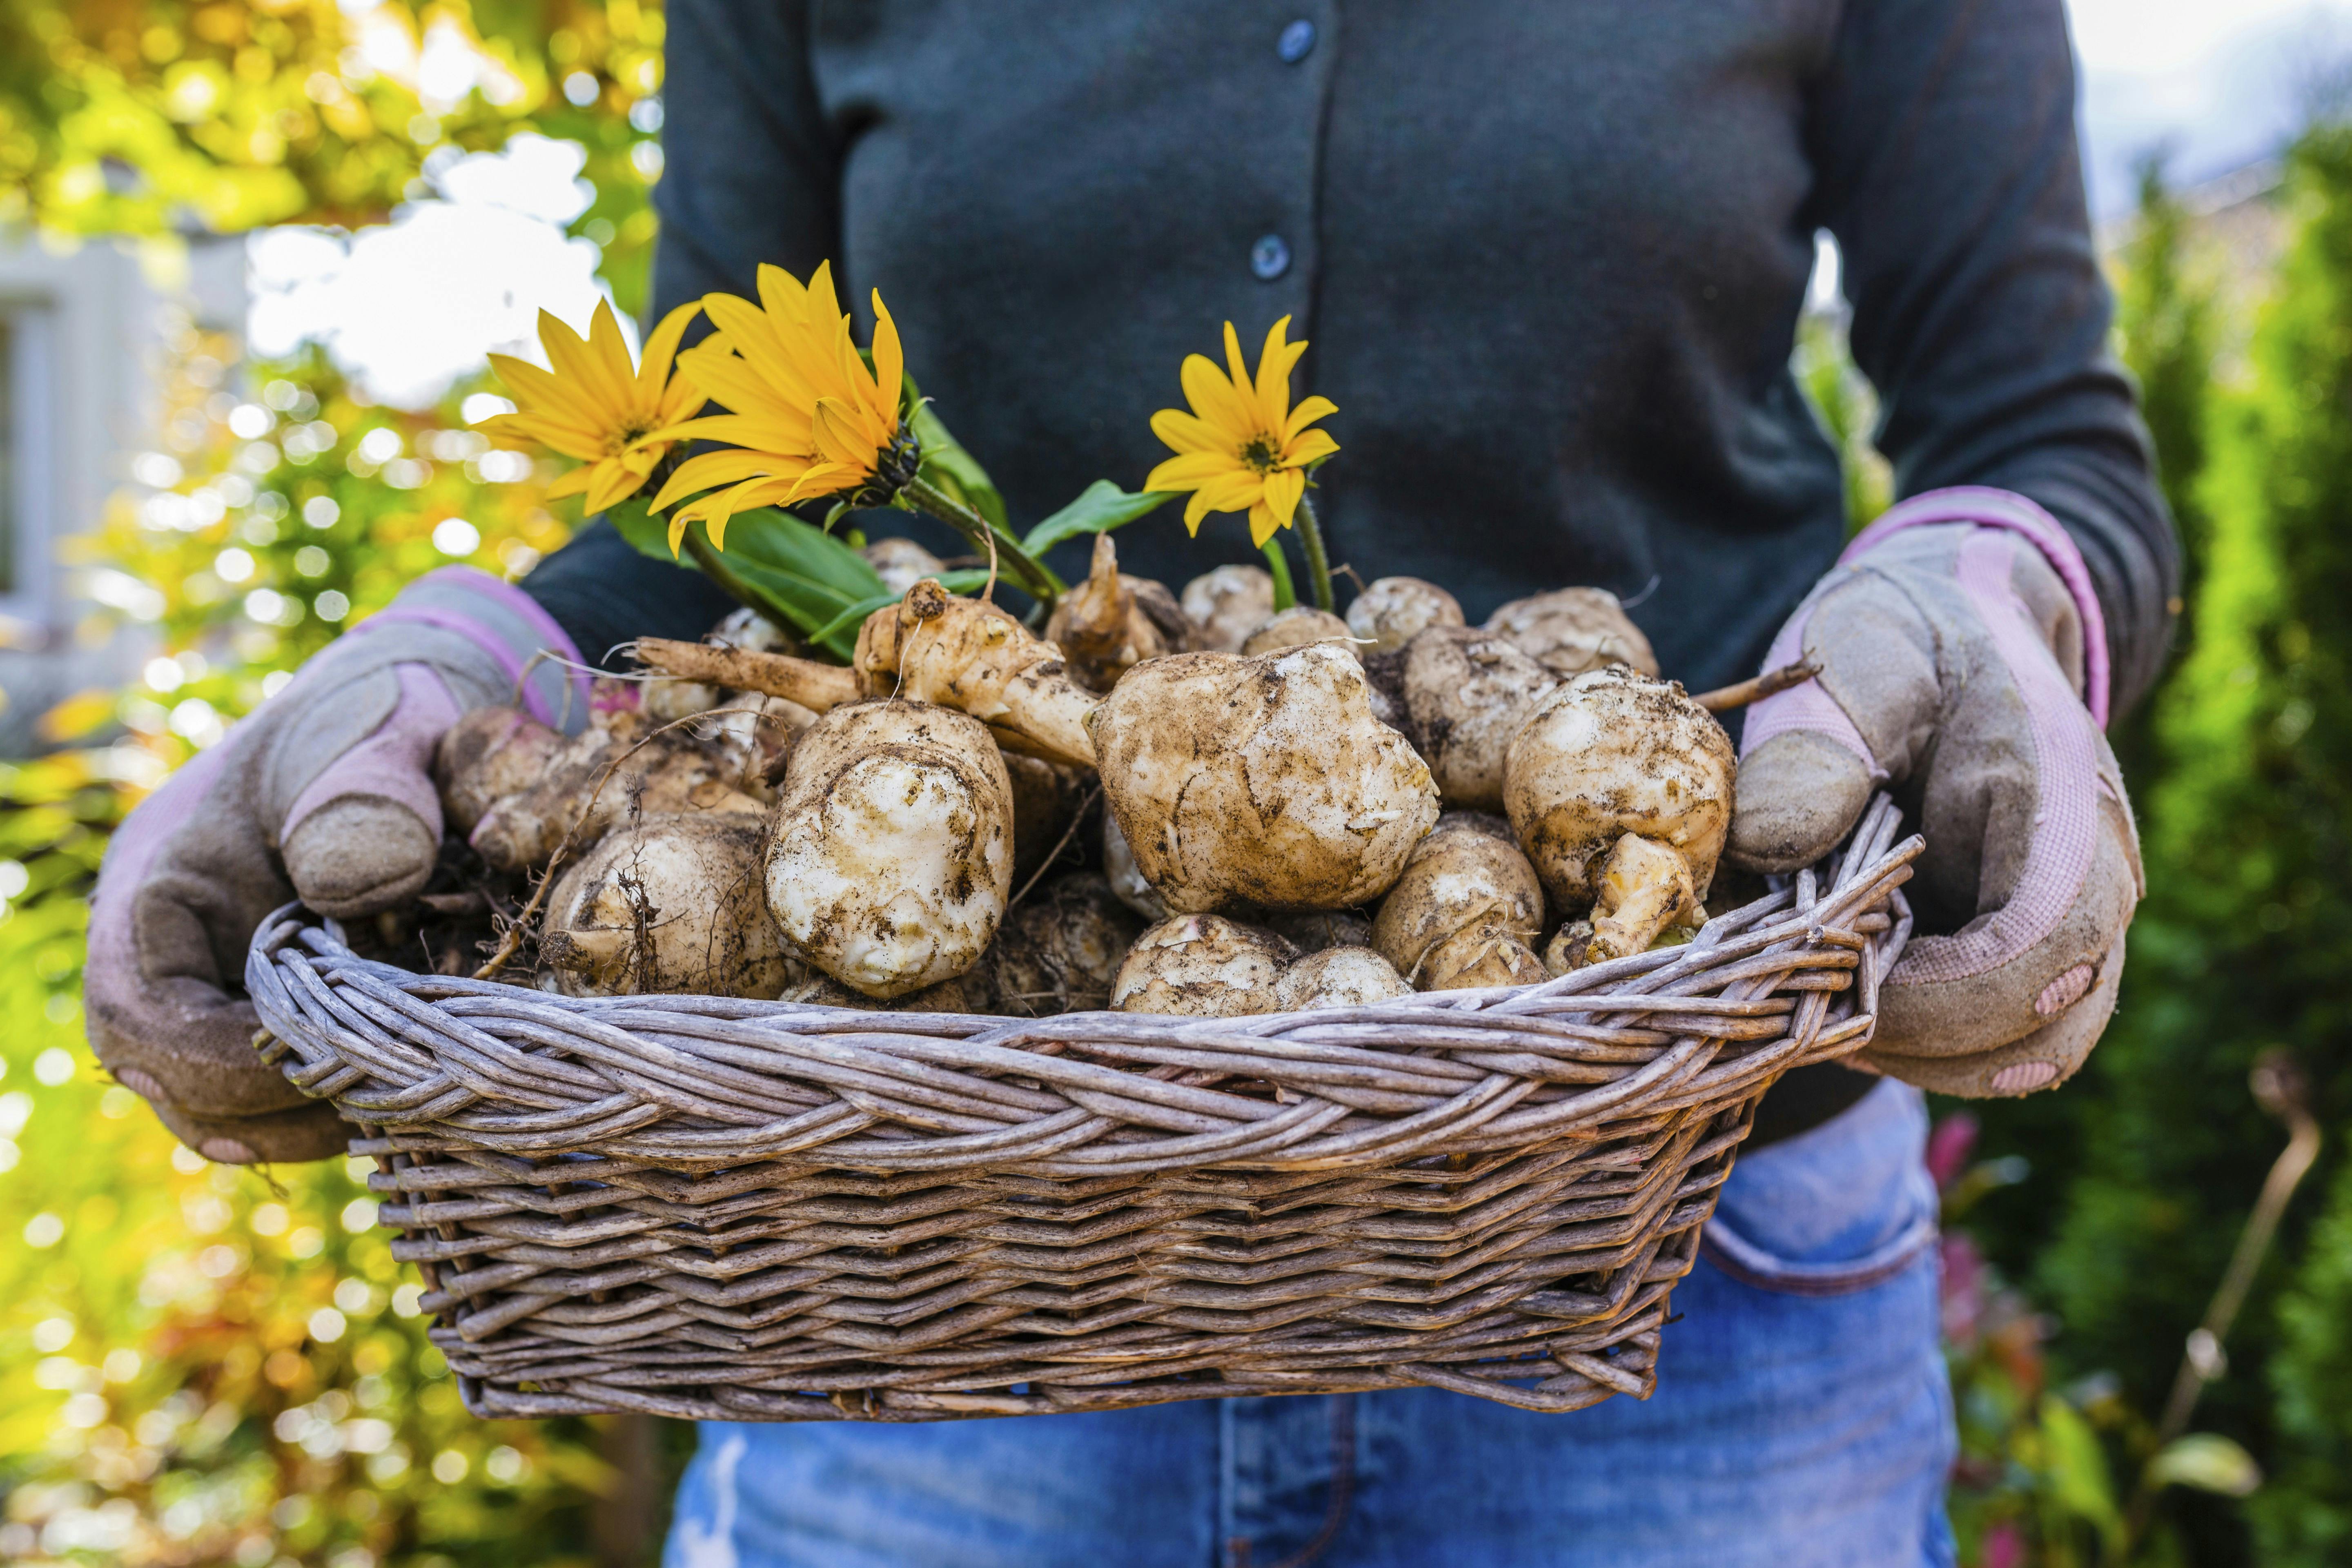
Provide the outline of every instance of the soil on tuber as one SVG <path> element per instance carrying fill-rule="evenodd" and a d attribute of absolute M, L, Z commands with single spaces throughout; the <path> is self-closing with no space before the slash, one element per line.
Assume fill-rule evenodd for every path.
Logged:
<path fill-rule="evenodd" d="M 1045 626 L 1045 639 L 1062 650 L 1071 679 L 1092 692 L 1108 692 L 1134 664 L 1192 647 L 1192 629 L 1177 600 L 1161 583 L 1121 574 L 1112 538 L 1107 533 L 1097 535 L 1089 578 L 1059 601 Z"/>
<path fill-rule="evenodd" d="M 1507 638 L 1557 676 L 1564 679 L 1614 664 L 1626 665 L 1645 675 L 1656 677 L 1660 669 L 1648 639 L 1624 612 L 1616 595 L 1600 588 L 1570 586 L 1506 604 L 1490 616 L 1485 628 Z"/>
<path fill-rule="evenodd" d="M 1415 851 L 1371 924 L 1372 947 L 1421 991 L 1527 984 L 1544 977 L 1544 967 L 1530 945 L 1543 925 L 1543 892 L 1535 871 L 1512 837 L 1509 824 L 1486 813 L 1448 811 Z"/>
<path fill-rule="evenodd" d="M 1433 626 L 1463 626 L 1466 621 L 1458 601 L 1444 588 L 1416 577 L 1396 576 L 1378 579 L 1367 585 L 1349 607 L 1344 622 L 1367 652 L 1391 651 L 1404 647 L 1420 632 Z"/>
<path fill-rule="evenodd" d="M 1254 656 L 1192 652 L 1152 661 L 1131 670 L 1088 720 L 1106 798 L 1140 873 L 1173 912 L 1203 912 L 1244 903 L 1272 909 L 1344 909 L 1366 903 L 1386 891 L 1438 815 L 1437 791 L 1426 766 L 1401 734 L 1374 719 L 1361 665 L 1339 647 L 1318 644 Z"/>
<path fill-rule="evenodd" d="M 1185 584 L 1179 604 L 1192 627 L 1192 646 L 1199 650 L 1239 652 L 1248 637 L 1274 615 L 1275 591 L 1272 576 L 1263 568 L 1251 565 L 1222 565 Z"/>
<path fill-rule="evenodd" d="M 586 857 L 563 870 L 547 905 L 540 947 L 550 989 L 574 996 L 679 993 L 772 999 L 809 973 L 787 953 L 766 908 L 761 863 L 764 824 L 756 816 L 730 814 L 646 817 L 608 833 Z"/>
<path fill-rule="evenodd" d="M 787 765 L 765 862 L 768 904 L 790 948 L 811 964 L 866 995 L 887 1000 L 965 973 L 994 937 L 1011 891 L 1013 818 L 1011 787 L 999 750 L 977 719 L 934 705 L 881 698 L 834 709 L 803 735 Z"/>
<path fill-rule="evenodd" d="M 1507 750 L 1504 801 L 1513 829 L 1556 908 L 1588 909 L 1600 895 L 1601 870 L 1620 839 L 1630 832 L 1674 847 L 1686 858 L 1697 896 L 1704 899 L 1728 831 L 1737 763 L 1730 740 L 1713 716 L 1692 701 L 1678 684 L 1651 679 L 1620 664 L 1579 676 L 1538 701 Z"/>

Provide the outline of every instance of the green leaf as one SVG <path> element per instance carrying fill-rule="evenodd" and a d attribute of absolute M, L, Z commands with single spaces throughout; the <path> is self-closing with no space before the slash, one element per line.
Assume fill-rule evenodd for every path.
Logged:
<path fill-rule="evenodd" d="M 2044 1394 L 2036 1411 L 2047 1446 L 2048 1477 L 2053 1500 L 2063 1510 L 2094 1527 L 2113 1550 L 2121 1546 L 2125 1523 L 2115 1498 L 2106 1456 L 2095 1430 L 2078 1411 L 2055 1394 Z"/>
<path fill-rule="evenodd" d="M 839 538 L 785 512 L 764 509 L 738 514 L 728 525 L 725 555 L 730 563 L 742 563 L 806 579 L 853 601 L 883 590 L 881 579 L 863 555 Z"/>
<path fill-rule="evenodd" d="M 2237 1442 L 2218 1434 L 2194 1433 L 2175 1439 L 2149 1461 L 2146 1479 L 2152 1489 L 2179 1485 L 2221 1495 L 2243 1498 L 2261 1487 L 2263 1477 L 2255 1459 Z"/>
<path fill-rule="evenodd" d="M 986 519 L 992 528 L 1009 533 L 1008 514 L 1001 493 L 979 460 L 953 437 L 928 402 L 922 401 L 909 376 L 907 394 L 916 408 L 909 424 L 922 449 L 921 468 L 925 476 Z"/>
<path fill-rule="evenodd" d="M 809 635 L 814 641 L 840 634 L 846 629 L 854 642 L 855 630 L 874 612 L 898 601 L 902 595 L 887 590 L 849 605 L 834 620 Z M 944 570 L 937 575 L 941 584 L 950 594 L 969 595 L 985 585 L 989 576 L 986 569 L 966 569 Z"/>
<path fill-rule="evenodd" d="M 727 550 L 711 551 L 704 535 L 695 540 L 709 561 L 681 560 L 669 552 L 667 521 L 650 513 L 640 498 L 610 508 L 605 515 L 624 539 L 643 555 L 703 571 L 729 593 L 845 663 L 854 651 L 856 620 L 844 618 L 850 606 L 887 595 L 877 574 L 854 548 L 801 520 L 768 508 L 740 513 L 729 523 Z"/>
<path fill-rule="evenodd" d="M 667 520 L 652 513 L 642 496 L 618 502 L 604 511 L 604 519 L 636 552 L 655 559 L 684 565 L 691 565 L 673 554 L 668 542 L 668 525 Z"/>
<path fill-rule="evenodd" d="M 1145 515 L 1171 499 L 1175 492 L 1127 493 L 1113 482 L 1098 479 L 1087 487 L 1075 500 L 1034 526 L 1023 541 L 1024 547 L 1034 556 L 1041 556 L 1060 542 L 1081 534 L 1105 532 Z"/>

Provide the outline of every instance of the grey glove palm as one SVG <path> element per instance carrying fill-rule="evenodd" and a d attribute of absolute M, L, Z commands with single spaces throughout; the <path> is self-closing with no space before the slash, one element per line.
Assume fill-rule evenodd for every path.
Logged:
<path fill-rule="evenodd" d="M 131 814 L 110 844 L 94 896 L 86 991 L 91 1040 L 103 1066 L 145 1099 L 183 1142 L 221 1163 L 320 1158 L 340 1152 L 346 1131 L 327 1105 L 306 1100 L 251 1049 L 257 1019 L 240 992 L 247 947 L 262 917 L 297 896 L 319 913 L 347 919 L 391 908 L 422 889 L 437 857 L 443 821 L 428 767 L 438 736 L 467 708 L 523 699 L 549 721 L 584 721 L 584 692 L 560 664 L 529 662 L 540 647 L 578 661 L 568 637 L 522 593 L 482 573 L 454 567 L 429 575 L 310 661 L 289 684 Z"/>
<path fill-rule="evenodd" d="M 1883 784 L 1912 808 L 1927 845 L 1910 896 L 1927 934 L 1915 937 L 1883 989 L 1879 1026 L 1862 1063 L 1923 1087 L 1966 1096 L 2021 1094 L 2059 1083 L 2079 1068 L 2111 1016 L 2124 960 L 2124 933 L 2143 888 L 2135 825 L 2117 766 L 2102 733 L 2107 678 L 2098 606 L 2073 542 L 2041 509 L 2006 491 L 1963 489 L 1908 500 L 1864 532 L 1782 631 L 1769 662 L 1811 657 L 1822 666 L 1818 680 L 1759 702 L 1748 717 L 1728 857 L 1756 870 L 1789 870 L 1827 854 Z"/>

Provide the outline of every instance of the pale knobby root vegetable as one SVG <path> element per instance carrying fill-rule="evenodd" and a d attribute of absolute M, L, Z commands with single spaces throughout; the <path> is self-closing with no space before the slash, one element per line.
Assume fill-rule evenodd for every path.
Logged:
<path fill-rule="evenodd" d="M 788 956 L 767 909 L 761 883 L 762 823 L 753 815 L 655 816 L 609 833 L 586 857 L 562 872 L 547 908 L 540 949 L 551 990 L 575 996 L 687 993 L 758 998 L 775 998 L 808 973 Z"/>
<path fill-rule="evenodd" d="M 459 834 L 469 834 L 498 801 L 522 793 L 544 776 L 566 745 L 565 737 L 517 708 L 487 707 L 467 710 L 440 739 L 436 751 L 434 772 L 447 823 Z"/>
<path fill-rule="evenodd" d="M 852 990 L 829 975 L 820 973 L 787 988 L 778 999 L 797 1004 L 845 1007 L 865 1011 L 971 1014 L 986 1011 L 973 1003 L 971 976 L 957 976 L 885 1001 Z"/>
<path fill-rule="evenodd" d="M 771 784 L 781 778 L 784 762 L 799 736 L 815 721 L 817 714 L 787 700 L 756 692 L 734 692 L 700 716 L 699 721 L 688 727 L 696 736 L 738 751 L 747 759 L 747 771 Z"/>
<path fill-rule="evenodd" d="M 944 563 L 929 550 L 909 539 L 895 536 L 869 542 L 861 552 L 891 594 L 902 595 L 923 578 L 939 576 L 944 569 Z"/>
<path fill-rule="evenodd" d="M 1276 1011 L 1295 1011 L 1371 1005 L 1412 994 L 1412 987 L 1388 961 L 1367 947 L 1336 946 L 1307 955 L 1288 966 L 1274 989 Z"/>
<path fill-rule="evenodd" d="M 1630 832 L 1620 838 L 1605 862 L 1591 919 L 1592 932 L 1585 962 L 1601 962 L 1646 951 L 1671 926 L 1695 926 L 1704 921 L 1688 859 L 1675 847 Z"/>
<path fill-rule="evenodd" d="M 1556 908 L 1589 908 L 1600 896 L 1602 868 L 1622 837 L 1630 833 L 1677 848 L 1686 859 L 1696 897 L 1705 898 L 1729 828 L 1737 763 L 1730 740 L 1713 716 L 1692 701 L 1676 683 L 1656 680 L 1621 665 L 1586 673 L 1539 700 L 1507 750 L 1504 799 L 1513 829 Z"/>
<path fill-rule="evenodd" d="M 1104 876 L 1088 871 L 1047 881 L 1005 916 L 994 942 L 965 982 L 982 997 L 982 1010 L 1016 1016 L 1041 1016 L 1107 1008 L 1121 962 L 1146 924 L 1117 898 Z"/>
<path fill-rule="evenodd" d="M 1589 951 L 1593 934 L 1592 923 L 1588 920 L 1580 920 L 1565 923 L 1546 944 L 1542 953 L 1542 962 L 1547 974 L 1556 977 L 1570 973 L 1590 963 Z"/>
<path fill-rule="evenodd" d="M 1599 588 L 1571 586 L 1506 604 L 1490 616 L 1485 628 L 1507 638 L 1557 676 L 1566 679 L 1613 664 L 1623 664 L 1654 678 L 1660 670 L 1648 639 L 1624 613 L 1615 595 Z"/>
<path fill-rule="evenodd" d="M 1273 933 L 1215 915 L 1186 913 L 1148 928 L 1130 947 L 1117 970 L 1109 1005 L 1118 1011 L 1211 1017 L 1233 1017 L 1276 1010 L 1276 988 L 1297 954 L 1290 945 Z"/>
<path fill-rule="evenodd" d="M 1307 606 L 1294 606 L 1272 616 L 1251 632 L 1241 647 L 1244 655 L 1259 655 L 1289 647 L 1325 644 L 1342 649 L 1360 661 L 1362 655 L 1347 623 L 1332 613 Z"/>
<path fill-rule="evenodd" d="M 1368 652 L 1390 651 L 1405 647 L 1419 633 L 1433 626 L 1463 626 L 1466 620 L 1457 599 L 1440 586 L 1414 577 L 1394 576 L 1374 580 L 1350 605 L 1344 622 Z"/>
<path fill-rule="evenodd" d="M 990 603 L 950 595 L 934 580 L 925 579 L 909 591 L 900 604 L 870 616 L 859 632 L 855 664 L 877 696 L 889 689 L 908 700 L 949 707 L 983 721 L 1008 748 L 1076 766 L 1090 766 L 1096 760 L 1084 721 L 1097 700 L 1069 679 L 1059 649 L 1028 632 L 1019 620 Z"/>
<path fill-rule="evenodd" d="M 1289 910 L 1267 912 L 1253 917 L 1256 922 L 1287 941 L 1302 952 L 1311 954 L 1339 947 L 1370 948 L 1371 941 L 1371 920 L 1355 910 Z"/>
<path fill-rule="evenodd" d="M 759 754 L 746 738 L 723 731 L 703 738 L 684 728 L 648 737 L 643 711 L 633 708 L 607 712 L 580 734 L 566 741 L 525 716 L 497 709 L 474 710 L 446 733 L 436 748 L 436 774 L 449 817 L 492 868 L 511 871 L 545 862 L 569 835 L 575 849 L 592 845 L 615 824 L 627 818 L 679 814 L 765 813 Z"/>
<path fill-rule="evenodd" d="M 1164 900 L 1144 877 L 1118 826 L 1116 814 L 1107 807 L 1103 814 L 1101 847 L 1106 877 L 1116 896 L 1129 909 L 1151 922 L 1167 919 L 1171 912 Z"/>
<path fill-rule="evenodd" d="M 1544 968 L 1529 943 L 1541 928 L 1544 896 L 1535 871 L 1512 838 L 1508 823 L 1485 813 L 1448 811 L 1415 851 L 1373 919 L 1372 947 L 1419 989 L 1426 991 L 1528 984 L 1545 977 Z"/>
<path fill-rule="evenodd" d="M 1341 647 L 1319 644 L 1256 656 L 1196 653 L 1171 656 L 1133 668 L 1088 720 L 1107 801 L 1143 877 L 1175 913 L 1195 913 L 1247 903 L 1269 909 L 1346 910 L 1385 893 L 1438 815 L 1438 795 L 1426 766 L 1401 734 L 1374 719 L 1362 666 Z"/>
<path fill-rule="evenodd" d="M 788 632 L 750 607 L 744 606 L 731 611 L 704 638 L 710 644 L 760 652 L 792 653 L 798 646 L 796 639 Z"/>
<path fill-rule="evenodd" d="M 1139 662 L 1190 647 L 1192 629 L 1174 596 L 1157 581 L 1123 575 L 1118 568 L 1116 549 L 1108 533 L 1097 534 L 1088 579 L 1061 599 L 1045 626 L 1045 637 L 1062 651 L 1073 680 L 1095 692 L 1108 692 L 1126 670 Z"/>
<path fill-rule="evenodd" d="M 1070 837 L 1085 806 L 1093 778 L 1088 772 L 1014 752 L 1003 752 L 1002 759 L 1006 770 L 1013 801 L 1013 876 L 1016 888 L 1025 883 Z"/>
<path fill-rule="evenodd" d="M 1275 589 L 1271 574 L 1259 566 L 1227 564 L 1189 581 L 1182 591 L 1180 605 L 1193 628 L 1192 646 L 1201 650 L 1239 652 L 1247 637 L 1274 614 Z"/>
<path fill-rule="evenodd" d="M 1082 721 L 1097 699 L 1070 679 L 1059 650 L 991 603 L 952 596 L 932 578 L 917 582 L 898 605 L 876 611 L 863 625 L 849 668 L 796 658 L 654 638 L 639 639 L 635 653 L 643 663 L 666 674 L 782 697 L 820 713 L 866 697 L 895 697 L 956 709 L 983 721 L 1004 747 L 1075 766 L 1092 766 L 1094 756 Z"/>
<path fill-rule="evenodd" d="M 944 708 L 897 700 L 876 700 L 836 708 L 803 735 L 788 763 L 766 862 L 767 902 L 789 946 L 812 964 L 865 995 L 887 1000 L 966 973 L 994 937 L 1011 890 L 1013 813 L 1010 784 L 998 749 L 978 721 Z"/>
<path fill-rule="evenodd" d="M 1401 653 L 1379 656 L 1367 663 L 1376 685 L 1389 688 L 1397 724 L 1428 763 L 1447 806 L 1497 814 L 1504 809 L 1504 783 L 1508 746 L 1537 703 L 1560 684 L 1559 679 L 1507 639 L 1487 631 L 1459 626 L 1433 626 L 1414 636 Z"/>
<path fill-rule="evenodd" d="M 657 678 L 645 681 L 641 688 L 640 708 L 645 717 L 656 724 L 666 723 L 714 709 L 725 699 L 721 689 L 708 683 Z"/>

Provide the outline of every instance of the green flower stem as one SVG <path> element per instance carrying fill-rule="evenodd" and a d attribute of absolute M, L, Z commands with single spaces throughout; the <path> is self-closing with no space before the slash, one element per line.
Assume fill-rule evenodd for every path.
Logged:
<path fill-rule="evenodd" d="M 1274 583 L 1273 608 L 1276 613 L 1292 607 L 1297 604 L 1296 593 L 1278 531 L 1262 548 Z"/>
<path fill-rule="evenodd" d="M 1327 552 L 1317 513 L 1309 497 L 1302 492 L 1298 501 L 1295 518 L 1306 554 L 1316 608 L 1328 612 L 1334 610 L 1334 597 Z"/>
<path fill-rule="evenodd" d="M 929 514 L 957 529 L 983 557 L 990 553 L 992 536 L 994 553 L 1003 575 L 1048 608 L 1068 590 L 1057 576 L 1008 535 L 992 529 L 985 518 L 919 475 L 900 489 L 897 504 Z"/>

